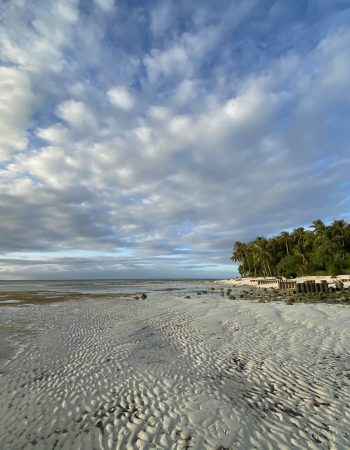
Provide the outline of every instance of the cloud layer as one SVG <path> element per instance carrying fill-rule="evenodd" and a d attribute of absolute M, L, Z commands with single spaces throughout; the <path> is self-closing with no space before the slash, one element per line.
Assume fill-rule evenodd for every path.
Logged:
<path fill-rule="evenodd" d="M 307 224 L 318 217 L 328 220 L 339 216 L 348 217 L 349 197 L 350 33 L 350 7 L 340 1 L 310 1 L 304 7 L 297 2 L 261 1 L 228 1 L 220 8 L 210 0 L 202 2 L 200 7 L 185 1 L 134 2 L 105 0 L 82 2 L 74 0 L 27 2 L 15 0 L 1 3 L 0 60 L 0 278 L 96 277 L 229 276 L 232 242 Z"/>

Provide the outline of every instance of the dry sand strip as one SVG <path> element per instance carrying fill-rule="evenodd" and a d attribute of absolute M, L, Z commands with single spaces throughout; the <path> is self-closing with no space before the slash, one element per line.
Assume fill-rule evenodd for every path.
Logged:
<path fill-rule="evenodd" d="M 0 446 L 1 450 L 102 449 L 328 449 L 348 449 L 350 440 L 350 369 L 349 338 L 350 308 L 338 305 L 300 304 L 291 307 L 281 303 L 258 304 L 253 302 L 201 297 L 185 300 L 172 293 L 151 295 L 146 301 L 111 299 L 3 309 L 9 320 L 26 321 L 36 332 L 27 335 L 20 353 L 1 367 L 0 386 Z"/>
<path fill-rule="evenodd" d="M 307 276 L 297 277 L 292 279 L 288 279 L 283 277 L 278 278 L 274 277 L 250 277 L 240 278 L 240 277 L 222 280 L 215 282 L 222 285 L 227 285 L 230 287 L 253 287 L 263 289 L 269 288 L 273 288 L 277 289 L 279 286 L 278 282 L 283 280 L 284 281 L 289 281 L 297 283 L 302 283 L 308 281 L 313 281 L 319 283 L 323 281 L 327 282 L 328 286 L 332 287 L 336 287 L 336 282 L 342 282 L 344 288 L 350 288 L 350 275 L 345 275 L 331 276 L 325 275 L 323 276 Z"/>

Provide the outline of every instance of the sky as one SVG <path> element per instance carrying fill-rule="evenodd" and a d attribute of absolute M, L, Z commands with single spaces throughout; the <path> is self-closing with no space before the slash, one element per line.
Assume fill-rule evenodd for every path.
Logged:
<path fill-rule="evenodd" d="M 1 0 L 0 5 L 0 279 L 18 279 L 230 277 L 236 269 L 230 260 L 234 241 L 272 235 L 297 226 L 306 226 L 319 217 L 327 222 L 350 218 L 350 0 L 207 0 L 197 1 L 175 0 Z"/>

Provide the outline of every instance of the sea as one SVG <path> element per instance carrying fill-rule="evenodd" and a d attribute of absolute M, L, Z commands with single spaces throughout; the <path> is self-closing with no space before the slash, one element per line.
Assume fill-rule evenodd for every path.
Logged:
<path fill-rule="evenodd" d="M 187 291 L 197 285 L 199 289 L 202 287 L 207 286 L 208 282 L 215 281 L 208 279 L 117 279 L 91 280 L 42 280 L 0 281 L 0 291 L 42 291 L 65 292 L 75 292 L 91 294 L 131 293 L 137 291 L 163 291 L 172 290 Z"/>

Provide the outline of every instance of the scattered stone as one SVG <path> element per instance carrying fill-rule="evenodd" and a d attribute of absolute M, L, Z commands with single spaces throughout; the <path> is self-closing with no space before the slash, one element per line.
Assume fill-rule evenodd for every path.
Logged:
<path fill-rule="evenodd" d="M 248 290 L 241 290 L 239 297 L 240 299 L 256 301 L 260 303 L 275 301 L 283 301 L 290 305 L 297 303 L 314 303 L 319 302 L 349 304 L 350 302 L 350 289 L 344 288 L 341 290 L 330 289 L 329 292 L 323 292 L 318 290 L 307 292 L 298 292 L 298 290 L 293 290 L 283 291 L 272 288 L 267 290 L 253 288 Z M 226 294 L 221 294 L 222 296 Z"/>
<path fill-rule="evenodd" d="M 147 295 L 144 293 L 142 293 L 141 298 L 141 299 L 145 300 L 143 299 L 147 299 Z"/>

